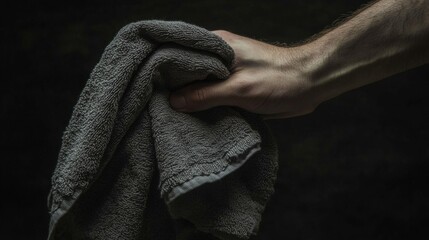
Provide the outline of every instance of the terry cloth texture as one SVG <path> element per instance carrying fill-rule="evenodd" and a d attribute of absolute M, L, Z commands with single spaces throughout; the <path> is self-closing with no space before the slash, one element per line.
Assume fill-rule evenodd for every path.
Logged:
<path fill-rule="evenodd" d="M 132 23 L 122 28 L 105 50 L 100 61 L 94 69 L 75 107 L 69 124 L 65 131 L 57 165 L 52 178 L 52 187 L 48 202 L 51 215 L 49 239 L 157 239 L 248 239 L 256 233 L 263 210 L 274 188 L 277 171 L 277 145 L 269 129 L 260 116 L 232 107 L 218 107 L 196 113 L 182 113 L 171 109 L 168 99 L 170 91 L 196 81 L 221 81 L 227 79 L 234 57 L 234 52 L 221 38 L 202 28 L 181 22 L 171 22 L 154 20 Z"/>

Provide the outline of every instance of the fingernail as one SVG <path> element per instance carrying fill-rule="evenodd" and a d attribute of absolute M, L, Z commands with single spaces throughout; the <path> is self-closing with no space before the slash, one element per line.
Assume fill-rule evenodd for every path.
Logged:
<path fill-rule="evenodd" d="M 171 94 L 170 99 L 170 103 L 172 107 L 176 109 L 180 109 L 186 107 L 186 103 L 185 98 L 181 95 L 175 94 Z"/>

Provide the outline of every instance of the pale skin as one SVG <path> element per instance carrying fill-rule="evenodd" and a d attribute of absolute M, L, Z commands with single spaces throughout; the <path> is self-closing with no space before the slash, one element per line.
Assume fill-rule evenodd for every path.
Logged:
<path fill-rule="evenodd" d="M 406 70 L 429 63 L 429 0 L 380 0 L 374 2 L 354 15 L 342 24 L 322 34 L 315 39 L 301 45 L 292 47 L 283 47 L 272 45 L 222 30 L 212 31 L 230 45 L 236 54 L 230 77 L 216 82 L 195 82 L 170 94 L 170 104 L 176 111 L 189 112 L 201 111 L 217 106 L 235 106 L 260 115 L 265 119 L 287 118 L 311 113 L 322 103 L 348 91 L 377 81 Z"/>

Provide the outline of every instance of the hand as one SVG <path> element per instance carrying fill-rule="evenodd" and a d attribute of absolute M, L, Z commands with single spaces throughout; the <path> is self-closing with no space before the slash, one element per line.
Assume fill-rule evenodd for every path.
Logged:
<path fill-rule="evenodd" d="M 311 81 L 304 75 L 302 63 L 300 62 L 301 50 L 296 48 L 286 48 L 272 45 L 224 31 L 213 31 L 231 46 L 236 54 L 231 74 L 228 79 L 216 82 L 196 82 L 172 93 L 170 97 L 170 103 L 176 111 L 190 112 L 199 111 L 222 105 L 239 107 L 254 113 L 262 114 L 264 119 L 277 118 L 283 118 L 301 115 L 312 112 L 319 103 L 313 94 Z"/>
<path fill-rule="evenodd" d="M 301 115 L 312 112 L 320 103 L 351 90 L 382 79 L 397 73 L 429 62 L 428 42 L 429 38 L 428 18 L 429 1 L 389 0 L 380 0 L 375 2 L 340 25 L 324 33 L 318 38 L 297 47 L 285 48 L 272 45 L 224 31 L 213 31 L 232 47 L 235 53 L 235 59 L 229 79 L 216 82 L 201 81 L 184 87 L 171 94 L 170 101 L 173 108 L 186 112 L 198 111 L 221 105 L 236 106 L 255 113 L 262 114 L 264 118 L 283 118 Z"/>

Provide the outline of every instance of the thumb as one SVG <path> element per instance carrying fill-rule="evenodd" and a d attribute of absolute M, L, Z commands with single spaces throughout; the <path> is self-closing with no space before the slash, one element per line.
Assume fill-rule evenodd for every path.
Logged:
<path fill-rule="evenodd" d="M 212 82 L 197 82 L 171 93 L 170 96 L 170 104 L 172 108 L 178 111 L 189 112 L 199 111 L 208 109 L 216 106 L 225 105 L 231 105 L 231 88 L 227 85 L 229 85 L 229 81 L 225 80 L 224 81 Z"/>

